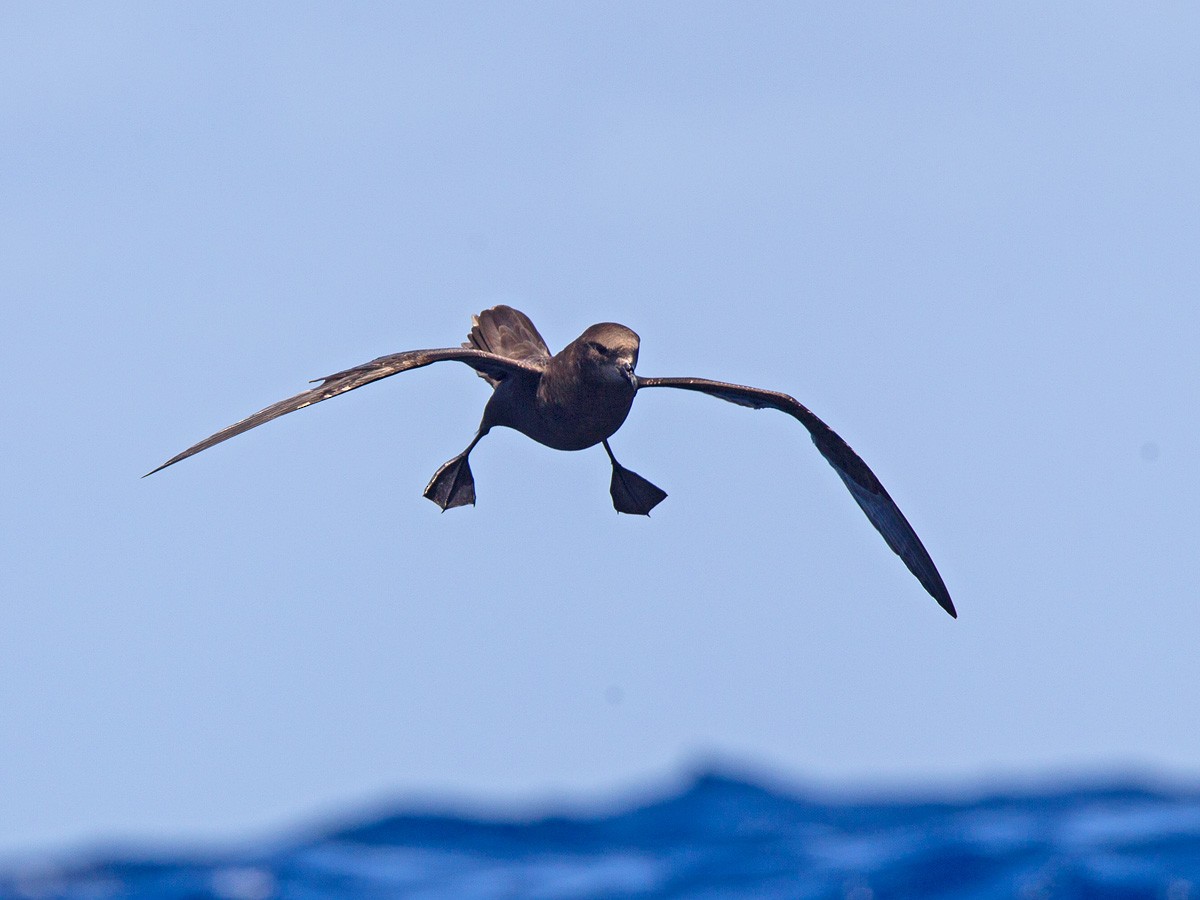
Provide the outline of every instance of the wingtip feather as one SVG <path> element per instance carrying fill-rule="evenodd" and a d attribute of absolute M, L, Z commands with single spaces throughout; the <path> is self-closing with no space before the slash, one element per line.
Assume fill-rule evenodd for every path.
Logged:
<path fill-rule="evenodd" d="M 141 476 L 141 478 L 146 478 L 172 465 L 180 460 L 180 457 L 176 457 L 171 459 Z"/>

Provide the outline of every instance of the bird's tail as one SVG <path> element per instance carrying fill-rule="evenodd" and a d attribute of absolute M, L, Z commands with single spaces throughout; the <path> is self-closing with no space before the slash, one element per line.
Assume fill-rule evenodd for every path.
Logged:
<path fill-rule="evenodd" d="M 473 318 L 473 326 L 463 346 L 496 354 L 511 359 L 530 361 L 550 358 L 551 354 L 543 339 L 529 318 L 518 310 L 504 304 L 483 311 Z M 479 374 L 494 385 L 496 381 L 481 371 Z"/>

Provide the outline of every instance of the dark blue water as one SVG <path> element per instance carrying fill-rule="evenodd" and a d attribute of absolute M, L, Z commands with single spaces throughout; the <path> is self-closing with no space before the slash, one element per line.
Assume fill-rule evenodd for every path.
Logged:
<path fill-rule="evenodd" d="M 406 810 L 294 839 L 200 857 L 181 853 L 121 854 L 61 864 L 31 864 L 0 871 L 0 898 L 215 898 L 257 900 L 272 898 L 711 898 L 734 897 L 793 898 L 1152 898 L 1200 900 L 1200 793 L 1128 785 L 1002 793 L 965 800 L 928 799 L 844 800 L 808 797 L 710 773 L 676 791 L 602 815 L 549 817 L 529 820 L 487 820 Z"/>

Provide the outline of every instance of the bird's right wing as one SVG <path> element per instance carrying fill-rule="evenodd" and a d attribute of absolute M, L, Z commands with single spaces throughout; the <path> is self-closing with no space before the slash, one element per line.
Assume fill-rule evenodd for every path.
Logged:
<path fill-rule="evenodd" d="M 172 458 L 146 475 L 152 474 L 230 438 L 281 416 L 395 374 L 441 361 L 460 361 L 470 366 L 494 383 L 512 374 L 541 375 L 542 367 L 534 363 L 503 357 L 496 354 L 469 348 L 448 348 L 409 351 L 388 355 L 315 381 L 321 382 L 318 386 L 276 403 L 208 437 Z"/>

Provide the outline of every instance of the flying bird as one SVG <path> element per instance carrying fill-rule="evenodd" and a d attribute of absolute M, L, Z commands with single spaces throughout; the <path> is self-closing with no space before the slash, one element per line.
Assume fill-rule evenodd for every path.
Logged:
<path fill-rule="evenodd" d="M 467 341 L 457 348 L 414 350 L 389 355 L 311 382 L 319 385 L 268 407 L 204 439 L 146 474 L 151 474 L 275 418 L 401 372 L 452 359 L 474 368 L 493 388 L 477 432 L 466 449 L 439 468 L 422 494 L 444 510 L 475 503 L 475 486 L 468 460 L 471 450 L 494 427 L 510 427 L 553 449 L 571 451 L 602 445 L 612 465 L 610 493 L 617 512 L 647 516 L 668 494 L 618 462 L 607 440 L 623 425 L 638 390 L 665 387 L 700 392 L 744 407 L 777 409 L 797 419 L 808 431 L 817 448 L 838 474 L 870 521 L 937 603 L 953 617 L 958 617 L 945 584 L 916 533 L 872 471 L 841 437 L 798 401 L 784 393 L 694 377 L 642 377 L 635 374 L 640 342 L 637 333 L 617 323 L 594 324 L 557 354 L 552 354 L 529 317 L 503 304 L 476 315 Z"/>

